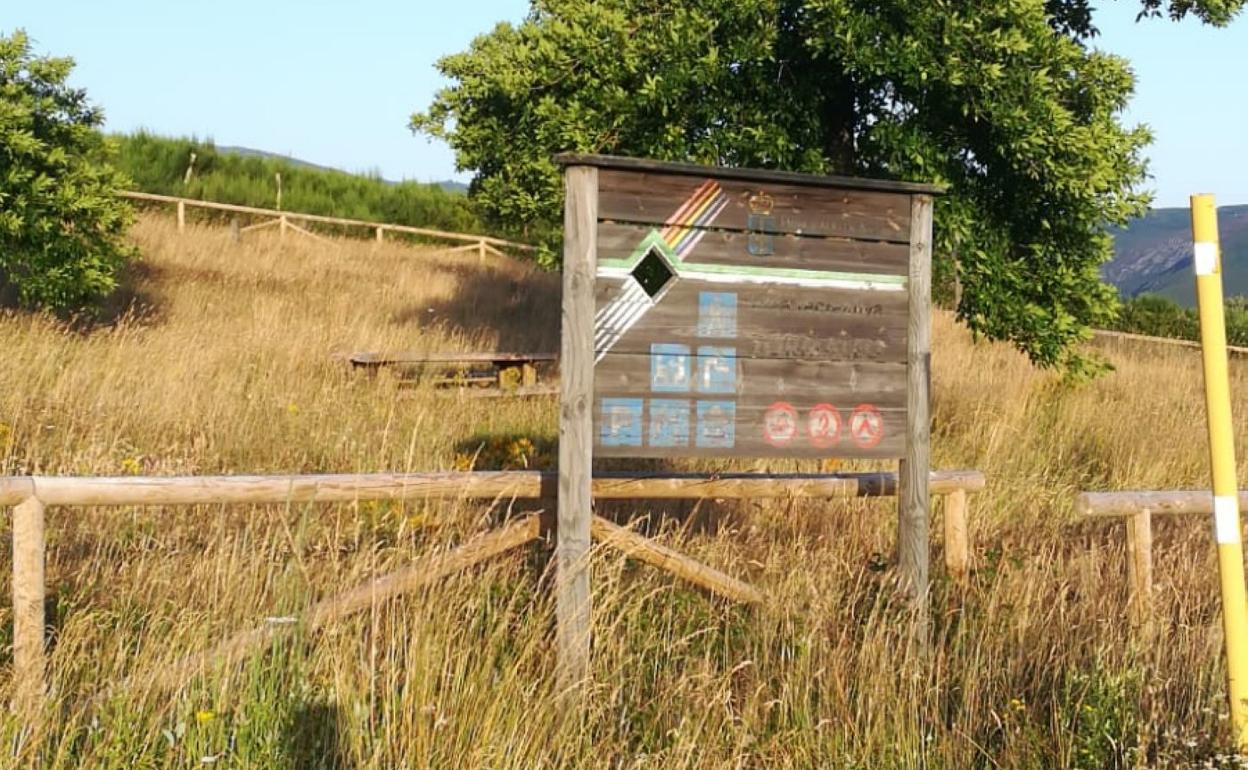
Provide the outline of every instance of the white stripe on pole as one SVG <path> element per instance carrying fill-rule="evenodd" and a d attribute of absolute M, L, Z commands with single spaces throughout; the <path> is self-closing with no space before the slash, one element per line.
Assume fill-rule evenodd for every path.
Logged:
<path fill-rule="evenodd" d="M 1238 524 L 1239 520 L 1238 499 L 1233 496 L 1214 496 L 1214 525 L 1216 542 L 1220 544 L 1231 543 L 1237 543 L 1241 541 L 1241 535 Z"/>
<path fill-rule="evenodd" d="M 1194 270 L 1196 275 L 1211 275 L 1216 271 L 1218 251 L 1218 244 L 1210 242 L 1194 242 Z"/>

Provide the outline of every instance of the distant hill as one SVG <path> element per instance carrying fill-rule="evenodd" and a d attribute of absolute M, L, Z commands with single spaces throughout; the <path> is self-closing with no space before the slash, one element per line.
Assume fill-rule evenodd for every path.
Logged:
<path fill-rule="evenodd" d="M 1154 210 L 1120 230 L 1115 230 L 1114 259 L 1102 267 L 1102 276 L 1127 297 L 1148 293 L 1159 294 L 1189 307 L 1195 303 L 1195 288 L 1191 265 L 1192 253 L 1190 214 L 1187 208 L 1163 208 Z M 1219 212 L 1219 226 L 1223 255 L 1224 290 L 1227 296 L 1248 294 L 1248 205 L 1220 207 Z"/>

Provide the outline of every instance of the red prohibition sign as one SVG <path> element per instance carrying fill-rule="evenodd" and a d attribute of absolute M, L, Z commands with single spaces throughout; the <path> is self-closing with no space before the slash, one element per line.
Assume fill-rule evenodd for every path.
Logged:
<path fill-rule="evenodd" d="M 778 401 L 769 406 L 764 414 L 763 425 L 764 438 L 770 444 L 777 447 L 783 447 L 792 442 L 798 432 L 798 416 L 796 410 L 789 402 Z"/>
<path fill-rule="evenodd" d="M 807 424 L 809 438 L 812 445 L 818 448 L 828 448 L 837 444 L 840 439 L 842 424 L 840 413 L 835 407 L 826 403 L 821 403 L 810 409 Z"/>
<path fill-rule="evenodd" d="M 864 403 L 855 408 L 850 419 L 850 433 L 856 445 L 862 449 L 871 449 L 877 446 L 883 438 L 883 418 L 878 408 L 871 404 Z"/>

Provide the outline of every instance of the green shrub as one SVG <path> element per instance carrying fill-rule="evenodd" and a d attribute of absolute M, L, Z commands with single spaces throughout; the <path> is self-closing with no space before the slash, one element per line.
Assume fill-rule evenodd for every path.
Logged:
<path fill-rule="evenodd" d="M 74 65 L 70 58 L 34 57 L 27 34 L 21 31 L 0 38 L 0 292 L 26 306 L 61 310 L 77 308 L 115 288 L 117 273 L 134 252 L 122 240 L 131 218 L 130 208 L 112 192 L 126 182 L 110 162 L 111 149 L 98 129 L 104 118 L 99 108 L 89 103 L 85 91 L 69 87 L 66 81 Z"/>
<path fill-rule="evenodd" d="M 1143 294 L 1124 301 L 1114 326 L 1115 330 L 1145 335 L 1199 341 L 1200 337 L 1199 315 L 1196 309 L 1183 307 L 1161 295 Z M 1248 347 L 1248 297 L 1234 296 L 1226 299 L 1224 307 L 1227 344 Z"/>
<path fill-rule="evenodd" d="M 1114 328 L 1121 331 L 1160 337 L 1167 337 L 1192 340 L 1198 339 L 1199 333 L 1198 319 L 1194 311 L 1184 308 L 1166 297 L 1150 294 L 1144 294 L 1124 301 Z"/>

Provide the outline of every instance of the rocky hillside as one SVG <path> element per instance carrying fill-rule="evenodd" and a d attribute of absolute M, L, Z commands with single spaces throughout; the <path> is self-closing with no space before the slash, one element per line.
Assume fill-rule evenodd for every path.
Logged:
<path fill-rule="evenodd" d="M 1194 284 L 1191 273 L 1191 239 L 1189 210 L 1185 208 L 1155 209 L 1123 230 L 1115 230 L 1115 257 L 1101 269 L 1105 279 L 1119 288 L 1124 297 L 1145 293 L 1158 293 L 1185 305 L 1194 304 Z M 1248 205 L 1223 207 L 1219 209 L 1219 225 L 1223 249 L 1225 291 L 1229 295 L 1248 295 Z"/>

